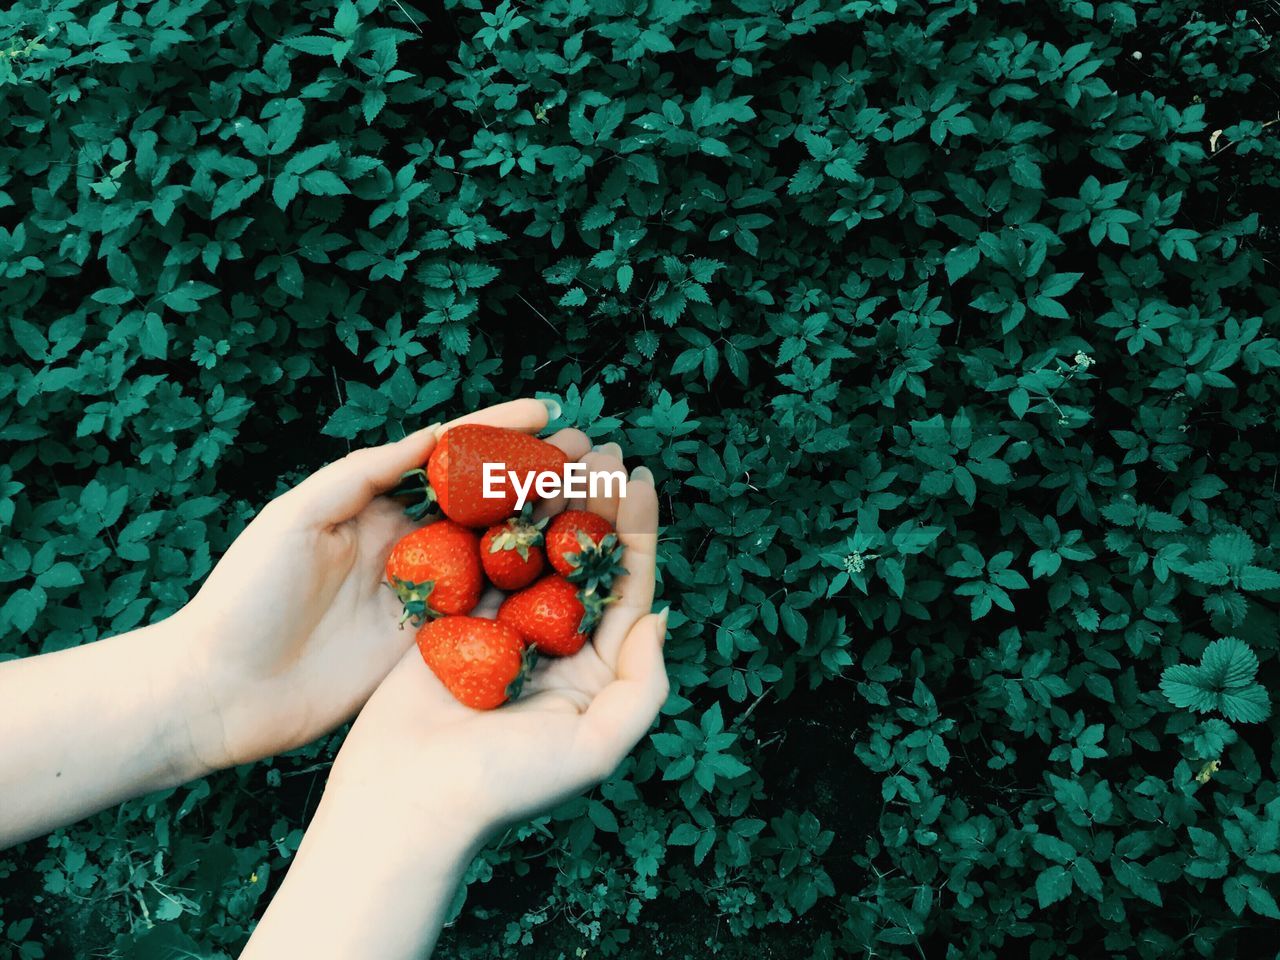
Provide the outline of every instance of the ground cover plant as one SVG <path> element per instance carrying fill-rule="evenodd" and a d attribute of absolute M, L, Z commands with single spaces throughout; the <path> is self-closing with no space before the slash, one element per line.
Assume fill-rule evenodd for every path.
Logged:
<path fill-rule="evenodd" d="M 1274 3 L 1191 0 L 988 2 L 905 0 L 554 0 L 548 3 L 210 0 L 17 0 L 0 13 L 0 657 L 61 649 L 162 617 L 182 604 L 259 504 L 327 459 L 465 408 L 529 392 L 559 396 L 570 422 L 648 462 L 660 483 L 672 695 L 654 732 L 606 784 L 492 843 L 471 869 L 440 952 L 450 956 L 1102 957 L 1261 956 L 1274 950 L 1280 846 L 1277 625 L 1278 205 L 1280 106 Z M 295 851 L 338 739 L 134 802 L 10 851 L 0 859 L 0 954 L 7 956 L 234 956 Z"/>

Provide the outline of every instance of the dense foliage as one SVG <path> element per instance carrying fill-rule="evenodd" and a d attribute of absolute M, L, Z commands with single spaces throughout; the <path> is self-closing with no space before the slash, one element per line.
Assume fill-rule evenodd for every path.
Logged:
<path fill-rule="evenodd" d="M 1279 676 L 1276 488 L 1280 289 L 1275 270 L 1280 172 L 1275 4 L 1168 0 L 975 3 L 920 0 L 553 0 L 547 3 L 211 0 L 19 0 L 0 15 L 0 503 L 3 655 L 60 649 L 163 617 L 184 602 L 259 503 L 325 460 L 438 417 L 518 394 L 558 394 L 572 422 L 651 464 L 664 490 L 664 599 L 672 603 L 671 696 L 656 731 L 605 785 L 496 841 L 474 865 L 443 949 L 449 956 L 605 956 L 1154 957 L 1234 955 L 1280 918 L 1280 754 L 1270 692 Z M 296 848 L 337 737 L 292 754 L 123 806 L 0 859 L 0 955 L 226 956 L 238 950 Z"/>

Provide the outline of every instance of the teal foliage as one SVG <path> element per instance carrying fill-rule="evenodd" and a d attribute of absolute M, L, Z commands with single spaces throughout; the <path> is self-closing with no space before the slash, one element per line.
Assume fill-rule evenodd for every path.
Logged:
<path fill-rule="evenodd" d="M 0 15 L 0 582 L 4 656 L 64 648 L 161 618 L 181 606 L 259 504 L 329 458 L 455 412 L 520 394 L 557 394 L 570 422 L 651 465 L 663 489 L 663 599 L 672 603 L 671 696 L 655 731 L 602 787 L 496 839 L 470 869 L 441 952 L 454 956 L 1097 957 L 1234 956 L 1280 919 L 1280 726 L 1270 706 L 1277 681 L 1277 461 L 1280 157 L 1275 6 L 1177 0 L 1006 2 L 907 0 L 560 0 L 550 3 L 209 0 L 18 0 Z M 24 958 L 64 956 L 78 943 L 130 958 L 234 955 L 294 853 L 338 738 L 139 801 L 16 849 L 0 862 L 0 954 Z"/>

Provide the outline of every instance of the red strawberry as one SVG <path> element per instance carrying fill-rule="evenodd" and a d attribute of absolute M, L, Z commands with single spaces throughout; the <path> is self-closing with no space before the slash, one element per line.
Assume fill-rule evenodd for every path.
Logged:
<path fill-rule="evenodd" d="M 439 440 L 424 469 L 408 472 L 396 494 L 413 493 L 423 496 L 423 501 L 408 508 L 411 516 L 423 516 L 435 501 L 447 517 L 468 527 L 485 528 L 513 515 L 518 497 L 506 472 L 514 470 L 523 486 L 530 474 L 552 472 L 562 476 L 568 457 L 552 444 L 518 431 L 479 424 L 463 424 L 449 429 Z M 495 486 L 504 496 L 484 498 L 484 463 L 501 464 L 502 482 Z M 530 489 L 526 501 L 531 503 L 539 499 L 535 489 Z"/>
<path fill-rule="evenodd" d="M 510 596 L 501 606 L 497 615 L 499 621 L 512 627 L 541 653 L 556 656 L 568 656 L 580 650 L 600 618 L 604 607 L 612 598 L 602 598 L 593 592 L 584 593 L 563 577 L 554 574 L 544 578 L 532 586 Z"/>
<path fill-rule="evenodd" d="M 425 662 L 455 698 L 466 706 L 483 710 L 492 709 L 517 696 L 524 679 L 532 666 L 533 652 L 527 651 L 523 640 L 515 630 L 494 620 L 467 616 L 451 616 L 423 623 L 417 634 L 417 645 Z"/>
<path fill-rule="evenodd" d="M 510 591 L 522 589 L 534 581 L 544 569 L 545 561 L 540 545 L 543 540 L 542 528 L 546 523 L 545 519 L 536 523 L 529 521 L 527 508 L 524 516 L 510 519 L 489 529 L 480 540 L 480 553 L 483 569 L 492 584 L 500 589 Z"/>
<path fill-rule="evenodd" d="M 443 615 L 469 614 L 479 601 L 484 582 L 479 553 L 479 539 L 474 532 L 447 519 L 441 519 L 413 531 L 396 543 L 387 559 L 386 578 L 401 600 L 405 610 L 402 621 L 412 618 L 416 625 L 422 618 Z"/>
<path fill-rule="evenodd" d="M 606 519 L 589 511 L 570 509 L 562 512 L 553 519 L 545 534 L 547 555 L 553 568 L 584 590 L 607 593 L 616 577 L 626 572 L 620 565 L 621 547 L 613 527 Z"/>

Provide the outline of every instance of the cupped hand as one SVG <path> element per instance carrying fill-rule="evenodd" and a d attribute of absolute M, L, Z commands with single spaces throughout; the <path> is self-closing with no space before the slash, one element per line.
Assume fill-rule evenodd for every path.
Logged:
<path fill-rule="evenodd" d="M 191 730 L 192 745 L 202 763 L 212 769 L 257 759 L 307 743 L 351 717 L 413 643 L 414 630 L 399 627 L 400 602 L 383 582 L 386 557 L 396 541 L 414 527 L 398 503 L 384 496 L 406 471 L 425 463 L 444 427 L 435 424 L 392 444 L 357 450 L 319 470 L 296 487 L 270 502 L 238 537 L 188 605 L 177 615 L 191 647 L 185 657 L 197 688 L 207 692 L 214 709 L 197 712 L 205 729 Z M 484 409 L 453 422 L 476 422 L 536 433 L 548 424 L 548 407 L 539 400 L 523 399 Z M 574 460 L 584 456 L 591 445 L 581 431 L 565 430 L 548 439 Z"/>
<path fill-rule="evenodd" d="M 440 825 L 482 838 L 488 831 L 546 808 L 609 776 L 649 727 L 668 695 L 668 682 L 662 654 L 667 615 L 649 613 L 654 593 L 657 514 L 657 500 L 651 473 L 640 467 L 629 480 L 625 498 L 610 497 L 566 504 L 563 499 L 540 504 L 539 513 L 557 512 L 567 505 L 599 513 L 615 524 L 624 549 L 623 564 L 628 573 L 613 584 L 616 597 L 589 642 L 573 657 L 539 660 L 519 699 L 495 710 L 481 712 L 459 704 L 424 663 L 416 648 L 410 648 L 364 706 L 335 762 L 326 792 L 340 807 L 364 811 L 359 817 Z M 583 457 L 590 471 L 622 470 L 621 451 L 613 443 Z M 502 595 L 492 594 L 483 599 L 477 615 L 492 616 Z"/>

